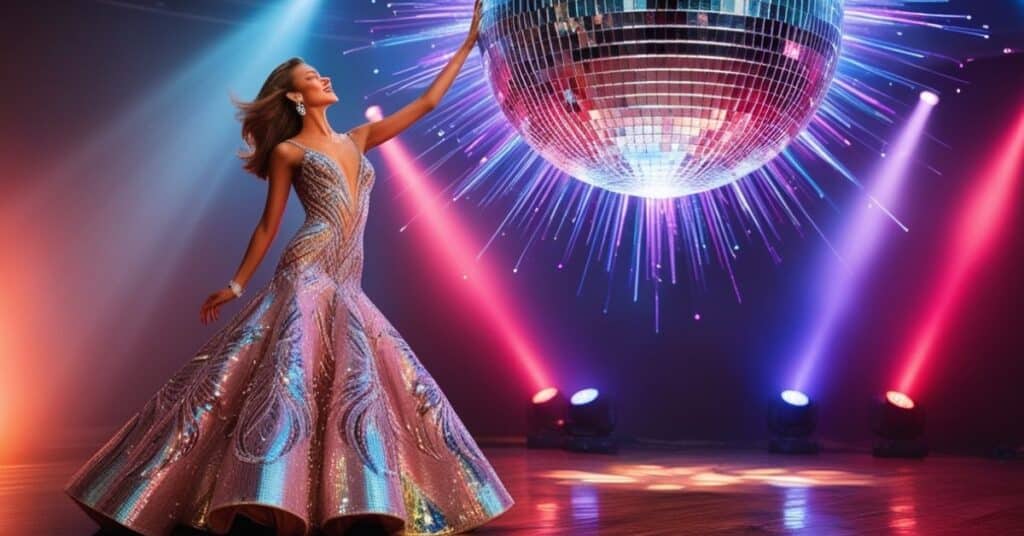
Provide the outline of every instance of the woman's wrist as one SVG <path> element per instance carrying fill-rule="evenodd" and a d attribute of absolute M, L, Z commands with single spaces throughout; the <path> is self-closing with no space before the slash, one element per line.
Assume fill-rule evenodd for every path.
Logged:
<path fill-rule="evenodd" d="M 244 292 L 244 287 L 233 279 L 228 282 L 228 287 L 231 291 L 236 297 L 241 297 Z"/>

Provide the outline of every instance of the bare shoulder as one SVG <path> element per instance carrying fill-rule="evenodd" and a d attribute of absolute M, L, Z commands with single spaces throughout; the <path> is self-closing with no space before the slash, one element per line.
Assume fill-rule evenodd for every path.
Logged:
<path fill-rule="evenodd" d="M 305 151 L 300 147 L 292 143 L 286 141 L 282 141 L 275 145 L 270 156 L 283 159 L 286 161 L 300 161 Z"/>
<path fill-rule="evenodd" d="M 271 165 L 277 164 L 289 167 L 297 167 L 301 162 L 304 155 L 304 150 L 294 144 L 283 141 L 274 146 L 270 156 Z"/>

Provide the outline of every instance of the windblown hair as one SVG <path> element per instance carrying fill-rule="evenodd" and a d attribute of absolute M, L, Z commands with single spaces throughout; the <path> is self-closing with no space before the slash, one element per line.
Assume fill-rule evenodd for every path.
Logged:
<path fill-rule="evenodd" d="M 292 69 L 305 61 L 299 57 L 292 57 L 275 68 L 266 79 L 255 100 L 250 102 L 240 101 L 231 96 L 232 102 L 239 110 L 236 116 L 242 123 L 241 134 L 249 149 L 238 153 L 239 157 L 245 161 L 243 168 L 265 181 L 268 177 L 270 156 L 275 146 L 283 141 L 296 135 L 301 129 L 301 118 L 296 112 L 293 102 L 284 95 L 288 92 L 294 91 Z"/>

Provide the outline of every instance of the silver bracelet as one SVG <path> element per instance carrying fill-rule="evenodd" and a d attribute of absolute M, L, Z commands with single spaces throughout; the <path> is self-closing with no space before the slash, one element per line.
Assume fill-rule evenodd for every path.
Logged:
<path fill-rule="evenodd" d="M 241 285 L 236 282 L 233 279 L 228 282 L 228 286 L 236 297 L 241 297 L 243 293 L 243 289 Z"/>

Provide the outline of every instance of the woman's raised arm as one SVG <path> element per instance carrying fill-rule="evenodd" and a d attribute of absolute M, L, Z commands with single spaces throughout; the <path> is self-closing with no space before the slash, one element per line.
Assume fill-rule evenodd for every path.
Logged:
<path fill-rule="evenodd" d="M 449 89 L 477 40 L 480 20 L 482 12 L 482 0 L 476 0 L 474 12 L 469 31 L 465 40 L 427 90 L 419 97 L 393 114 L 387 116 L 378 121 L 365 123 L 351 130 L 351 135 L 362 147 L 363 153 L 389 140 L 399 134 L 436 107 Z"/>

